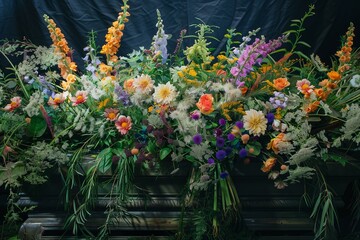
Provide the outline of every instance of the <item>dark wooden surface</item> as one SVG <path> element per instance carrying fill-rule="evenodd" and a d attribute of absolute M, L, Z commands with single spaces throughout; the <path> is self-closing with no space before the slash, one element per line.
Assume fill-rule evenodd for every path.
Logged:
<path fill-rule="evenodd" d="M 252 166 L 244 166 L 241 172 L 233 178 L 238 191 L 242 207 L 242 215 L 248 228 L 260 237 L 255 239 L 267 240 L 276 239 L 298 240 L 313 239 L 313 221 L 309 219 L 310 211 L 301 204 L 301 196 L 304 191 L 304 184 L 295 184 L 283 190 L 275 189 L 272 181 L 268 180 L 266 176 Z M 187 179 L 182 176 L 137 176 L 136 181 L 137 185 L 148 190 L 146 199 L 142 194 L 134 193 L 127 207 L 132 217 L 125 219 L 119 219 L 118 223 L 111 227 L 111 239 L 128 239 L 133 236 L 137 239 L 145 239 L 149 236 L 156 236 L 156 239 L 165 239 L 175 233 L 178 228 L 178 221 L 181 210 L 181 191 Z M 57 185 L 47 189 L 45 198 L 42 191 L 23 195 L 19 201 L 19 205 L 37 205 L 38 207 L 27 219 L 23 224 L 19 233 L 21 239 L 57 239 L 64 233 L 63 227 L 66 217 L 63 211 L 63 207 L 60 201 Z M 335 169 L 328 181 L 335 191 L 335 204 L 338 210 L 342 210 L 344 203 L 343 199 L 346 188 L 351 181 L 357 178 L 357 172 L 340 172 Z M 95 209 L 86 226 L 95 233 L 105 220 L 103 210 L 109 200 L 106 196 L 108 190 L 105 186 L 99 193 Z M 64 238 L 71 239 L 71 235 Z"/>

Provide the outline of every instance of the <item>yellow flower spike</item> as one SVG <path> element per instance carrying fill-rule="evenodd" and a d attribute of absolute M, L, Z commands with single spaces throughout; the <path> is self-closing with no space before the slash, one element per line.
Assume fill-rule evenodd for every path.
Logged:
<path fill-rule="evenodd" d="M 197 72 L 193 69 L 190 69 L 188 73 L 189 75 L 193 77 L 197 76 Z"/>
<path fill-rule="evenodd" d="M 184 72 L 182 71 L 178 71 L 177 73 L 180 78 L 184 78 Z"/>
<path fill-rule="evenodd" d="M 227 57 L 224 55 L 218 55 L 217 58 L 219 61 L 223 61 L 227 60 Z"/>
<path fill-rule="evenodd" d="M 108 98 L 104 99 L 105 100 L 99 102 L 98 107 L 99 111 L 100 110 L 106 107 L 110 100 L 111 99 Z"/>

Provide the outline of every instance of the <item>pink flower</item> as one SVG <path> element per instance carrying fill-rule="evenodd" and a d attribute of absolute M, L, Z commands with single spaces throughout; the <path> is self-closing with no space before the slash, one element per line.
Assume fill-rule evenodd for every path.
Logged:
<path fill-rule="evenodd" d="M 73 103 L 72 106 L 76 106 L 83 103 L 87 100 L 87 92 L 85 91 L 77 91 L 75 95 L 75 97 L 72 97 L 70 98 Z"/>
<path fill-rule="evenodd" d="M 121 134 L 121 135 L 125 135 L 131 129 L 132 125 L 131 119 L 128 115 L 128 117 L 121 115 L 120 115 L 116 121 L 115 124 L 116 127 Z"/>
<path fill-rule="evenodd" d="M 52 106 L 53 108 L 57 108 L 60 104 L 64 102 L 66 98 L 66 94 L 62 93 L 59 93 L 54 95 L 54 98 L 50 97 L 48 101 L 48 105 Z"/>
<path fill-rule="evenodd" d="M 237 77 L 240 72 L 239 68 L 237 67 L 232 67 L 230 71 L 233 76 L 236 77 Z"/>
<path fill-rule="evenodd" d="M 314 86 L 312 85 L 311 85 L 310 81 L 306 79 L 302 79 L 302 80 L 297 81 L 296 85 L 298 90 L 305 95 L 310 95 L 311 91 L 312 93 L 313 91 Z"/>
<path fill-rule="evenodd" d="M 21 98 L 19 97 L 14 97 L 12 98 L 11 99 L 11 103 L 6 105 L 4 108 L 5 111 L 9 111 L 11 112 L 17 108 L 20 107 L 21 103 Z"/>
<path fill-rule="evenodd" d="M 118 113 L 119 111 L 119 110 L 112 108 L 109 108 L 105 109 L 105 111 L 104 115 L 107 119 L 107 120 L 111 121 L 115 121 Z"/>

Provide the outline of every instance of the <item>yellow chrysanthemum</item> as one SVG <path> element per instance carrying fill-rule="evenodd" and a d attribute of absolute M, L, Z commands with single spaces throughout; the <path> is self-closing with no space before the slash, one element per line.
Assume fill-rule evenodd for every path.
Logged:
<path fill-rule="evenodd" d="M 150 77 L 149 75 L 143 74 L 142 75 L 134 79 L 133 85 L 136 91 L 141 93 L 144 94 L 148 94 L 153 90 L 153 86 L 154 82 Z"/>
<path fill-rule="evenodd" d="M 159 84 L 155 89 L 153 96 L 155 102 L 159 104 L 168 104 L 174 100 L 176 98 L 177 94 L 176 89 L 172 84 L 168 82 L 169 83 L 163 84 Z"/>
<path fill-rule="evenodd" d="M 250 132 L 248 133 L 255 135 L 255 136 L 259 136 L 265 134 L 266 129 L 267 125 L 267 120 L 262 112 L 251 109 L 252 110 L 245 111 L 246 115 L 245 114 L 243 118 L 244 124 L 244 128 Z"/>

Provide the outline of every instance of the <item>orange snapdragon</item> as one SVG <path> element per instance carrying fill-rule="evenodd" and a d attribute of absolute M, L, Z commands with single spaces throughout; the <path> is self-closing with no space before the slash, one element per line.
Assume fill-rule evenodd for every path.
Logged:
<path fill-rule="evenodd" d="M 354 34 L 355 28 L 352 22 L 350 25 L 347 32 L 346 33 L 345 37 L 346 41 L 343 44 L 341 48 L 341 50 L 337 51 L 335 55 L 340 58 L 339 59 L 340 65 L 339 64 L 338 71 L 341 73 L 349 69 L 350 67 L 348 64 L 349 61 L 350 63 L 351 57 L 352 48 L 353 42 L 353 37 L 356 35 Z"/>
<path fill-rule="evenodd" d="M 62 33 L 60 27 L 59 29 L 53 19 L 51 19 L 46 15 L 44 15 L 44 19 L 48 24 L 47 28 L 48 28 L 53 44 L 55 48 L 55 53 L 60 56 L 60 59 L 58 63 L 58 66 L 60 70 L 60 74 L 67 82 L 65 85 L 68 87 L 70 86 L 72 82 L 68 82 L 68 80 L 67 79 L 68 75 L 73 73 L 77 71 L 77 67 L 76 63 L 72 61 L 71 56 L 71 51 L 65 38 L 64 34 Z"/>
<path fill-rule="evenodd" d="M 108 28 L 108 32 L 105 37 L 105 42 L 106 42 L 102 47 L 100 53 L 105 54 L 108 58 L 108 60 L 112 59 L 113 61 L 117 59 L 111 57 L 117 53 L 117 52 L 120 46 L 121 39 L 123 35 L 123 31 L 125 27 L 125 23 L 129 20 L 126 18 L 130 15 L 128 11 L 129 5 L 127 5 L 127 1 L 124 1 L 124 5 L 122 8 L 123 11 L 119 13 L 118 19 L 112 23 L 112 26 Z"/>

